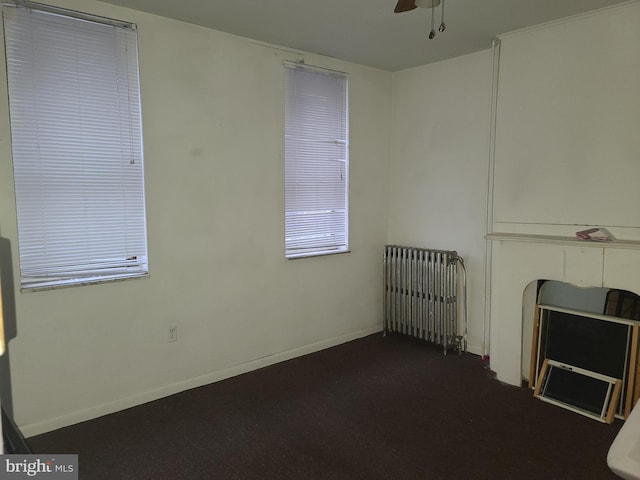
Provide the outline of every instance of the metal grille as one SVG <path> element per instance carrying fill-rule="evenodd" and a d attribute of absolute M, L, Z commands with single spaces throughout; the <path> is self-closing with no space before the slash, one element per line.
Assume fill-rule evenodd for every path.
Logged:
<path fill-rule="evenodd" d="M 438 250 L 402 246 L 386 245 L 384 252 L 384 331 L 404 334 L 442 346 L 445 354 L 451 348 L 455 348 L 459 353 L 462 349 L 462 337 L 457 334 L 457 263 L 459 258 L 456 251 Z"/>

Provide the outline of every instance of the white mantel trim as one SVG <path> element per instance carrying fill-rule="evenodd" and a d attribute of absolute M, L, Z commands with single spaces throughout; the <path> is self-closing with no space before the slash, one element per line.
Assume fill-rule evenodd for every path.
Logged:
<path fill-rule="evenodd" d="M 519 386 L 522 379 L 521 371 L 522 353 L 523 293 L 530 282 L 542 279 L 560 281 L 582 287 L 598 287 L 622 289 L 640 294 L 640 279 L 635 272 L 640 271 L 640 242 L 634 241 L 597 242 L 580 240 L 570 237 L 523 234 L 503 234 L 494 233 L 486 237 L 492 245 L 492 266 L 490 359 L 492 368 L 500 381 Z"/>
<path fill-rule="evenodd" d="M 485 236 L 486 240 L 499 241 L 508 241 L 532 243 L 540 243 L 562 245 L 567 245 L 579 247 L 609 248 L 622 249 L 640 249 L 640 241 L 629 240 L 597 241 L 581 240 L 573 237 L 549 235 L 529 234 L 503 233 L 492 233 Z"/>

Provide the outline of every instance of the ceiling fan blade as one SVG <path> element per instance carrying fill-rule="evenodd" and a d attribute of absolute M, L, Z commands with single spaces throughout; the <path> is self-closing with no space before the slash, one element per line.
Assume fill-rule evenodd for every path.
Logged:
<path fill-rule="evenodd" d="M 398 0 L 398 1 L 394 10 L 395 13 L 400 13 L 412 10 L 416 8 L 417 8 L 417 6 L 415 2 L 415 0 Z"/>

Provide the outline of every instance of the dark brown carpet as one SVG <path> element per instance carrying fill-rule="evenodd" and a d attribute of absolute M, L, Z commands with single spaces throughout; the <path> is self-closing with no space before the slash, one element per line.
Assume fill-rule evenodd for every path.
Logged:
<path fill-rule="evenodd" d="M 443 355 L 440 349 L 402 337 L 374 335 L 356 341 L 70 427 L 28 439 L 35 453 L 79 453 L 80 478 L 89 480 L 110 479 L 319 479 L 408 480 L 412 479 L 563 480 L 616 479 L 606 466 L 606 453 L 623 422 L 606 425 L 534 399 L 529 389 L 504 385 L 495 380 L 476 355 Z"/>

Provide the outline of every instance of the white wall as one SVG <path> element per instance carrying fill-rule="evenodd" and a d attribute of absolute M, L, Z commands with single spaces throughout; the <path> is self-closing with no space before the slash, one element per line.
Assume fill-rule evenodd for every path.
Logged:
<path fill-rule="evenodd" d="M 27 436 L 113 411 L 381 330 L 381 248 L 386 239 L 388 156 L 390 148 L 391 73 L 317 56 L 293 54 L 220 32 L 87 0 L 61 0 L 49 2 L 65 7 L 138 23 L 150 266 L 150 278 L 106 284 L 29 293 L 15 292 L 17 335 L 9 344 L 15 418 Z M 283 66 L 285 57 L 350 73 L 351 163 L 351 254 L 289 261 L 284 259 L 283 105 Z M 15 286 L 20 282 L 5 73 L 3 67 L 0 82 L 0 192 L 0 234 L 11 241 Z M 168 325 L 178 326 L 178 342 L 167 343 Z"/>
<path fill-rule="evenodd" d="M 469 350 L 475 353 L 483 353 L 484 270 L 489 123 L 489 114 L 491 83 L 491 50 L 486 51 L 395 73 L 393 79 L 392 147 L 390 161 L 389 243 L 431 248 L 456 250 L 465 260 L 468 276 Z"/>
<path fill-rule="evenodd" d="M 497 231 L 515 231 L 517 224 L 568 226 L 560 233 L 573 235 L 580 225 L 597 225 L 609 227 L 617 238 L 640 238 L 634 228 L 640 227 L 640 190 L 636 184 L 640 174 L 640 136 L 637 129 L 640 124 L 640 29 L 640 2 L 634 2 L 503 36 L 501 49 L 496 134 L 494 217 Z M 542 227 L 534 227 L 537 233 L 545 233 Z"/>

